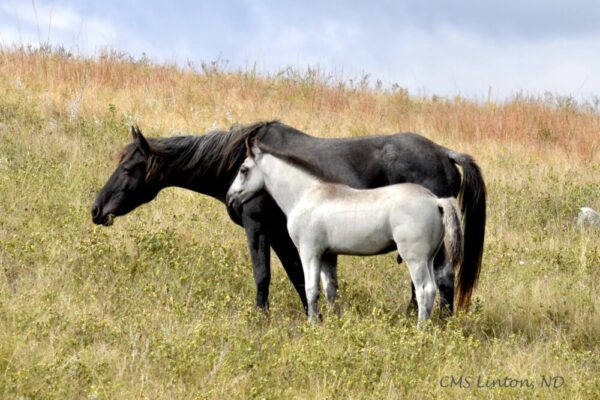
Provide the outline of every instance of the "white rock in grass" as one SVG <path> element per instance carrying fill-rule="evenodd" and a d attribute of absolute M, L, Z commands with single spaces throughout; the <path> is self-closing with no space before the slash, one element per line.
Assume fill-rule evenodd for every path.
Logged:
<path fill-rule="evenodd" d="M 600 214 L 591 208 L 587 207 L 582 207 L 578 216 L 577 225 L 581 227 L 591 227 L 600 228 Z"/>

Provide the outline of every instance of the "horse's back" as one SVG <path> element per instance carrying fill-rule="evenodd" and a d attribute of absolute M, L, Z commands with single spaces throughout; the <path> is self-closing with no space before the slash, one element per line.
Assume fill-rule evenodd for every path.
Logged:
<path fill-rule="evenodd" d="M 411 182 L 423 185 L 440 197 L 456 196 L 460 188 L 460 175 L 448 155 L 448 149 L 416 133 L 399 133 L 388 135 L 376 135 L 347 138 L 320 138 L 311 136 L 281 123 L 275 123 L 266 128 L 261 139 L 264 143 L 279 150 L 289 151 L 319 166 L 326 174 L 330 181 L 344 183 L 354 188 L 362 189 L 379 187 L 398 183 Z"/>

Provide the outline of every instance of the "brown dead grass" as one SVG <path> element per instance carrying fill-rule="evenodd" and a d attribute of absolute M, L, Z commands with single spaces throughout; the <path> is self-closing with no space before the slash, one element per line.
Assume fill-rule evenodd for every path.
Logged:
<path fill-rule="evenodd" d="M 337 137 L 401 131 L 417 131 L 439 139 L 524 145 L 532 153 L 560 152 L 571 159 L 586 162 L 597 160 L 600 149 L 600 116 L 570 99 L 555 99 L 547 100 L 520 98 L 501 104 L 489 103 L 482 104 L 461 99 L 425 98 L 409 97 L 405 90 L 374 90 L 363 84 L 351 85 L 314 71 L 303 73 L 284 71 L 277 76 L 263 76 L 250 72 L 225 72 L 218 66 L 206 66 L 199 72 L 166 65 L 150 65 L 144 62 L 136 62 L 114 52 L 103 54 L 93 60 L 25 50 L 3 49 L 0 53 L 0 78 L 7 86 L 33 89 L 34 101 L 45 105 L 48 114 L 69 112 L 84 115 L 100 116 L 106 114 L 111 103 L 117 112 L 127 114 L 144 128 L 158 132 L 181 131 L 203 132 L 213 127 L 226 128 L 235 123 L 248 123 L 262 119 L 277 119 L 315 135 Z"/>

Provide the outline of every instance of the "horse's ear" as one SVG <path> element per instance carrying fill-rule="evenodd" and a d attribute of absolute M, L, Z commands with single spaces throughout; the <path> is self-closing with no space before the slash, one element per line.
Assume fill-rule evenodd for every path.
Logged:
<path fill-rule="evenodd" d="M 131 133 L 134 141 L 139 149 L 146 155 L 150 154 L 150 148 L 148 143 L 144 136 L 142 134 L 138 126 L 132 126 L 131 129 Z"/>

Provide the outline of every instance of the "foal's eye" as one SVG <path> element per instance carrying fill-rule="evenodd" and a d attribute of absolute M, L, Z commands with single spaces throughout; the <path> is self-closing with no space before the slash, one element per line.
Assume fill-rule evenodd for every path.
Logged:
<path fill-rule="evenodd" d="M 244 175 L 248 172 L 248 168 L 246 167 L 242 167 L 240 168 L 240 172 L 243 176 Z"/>

